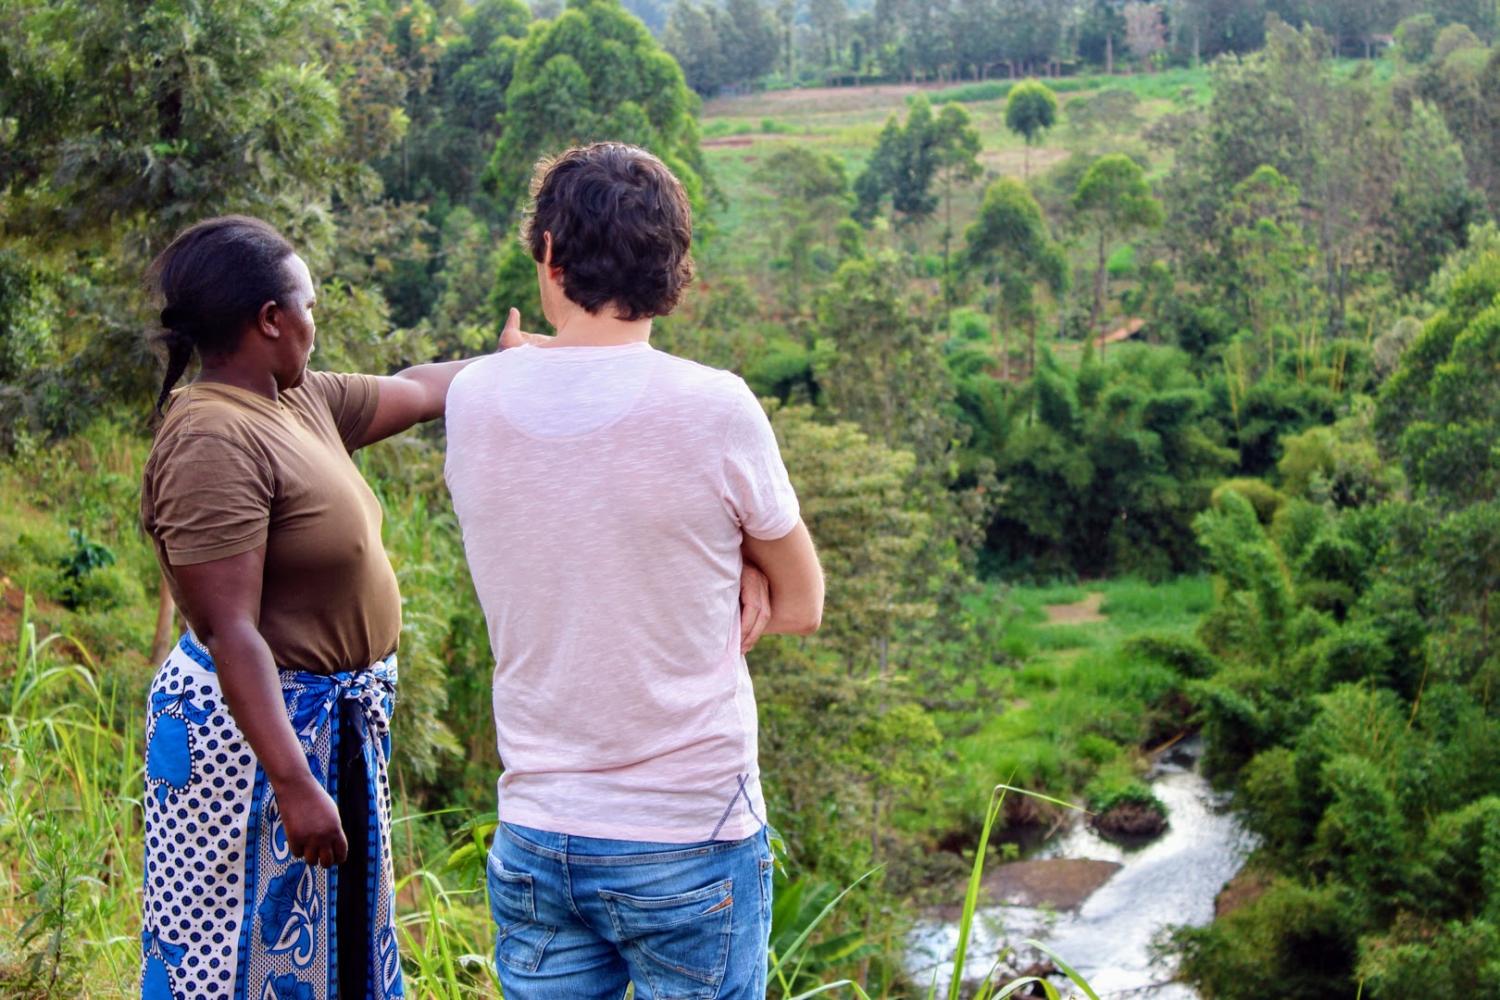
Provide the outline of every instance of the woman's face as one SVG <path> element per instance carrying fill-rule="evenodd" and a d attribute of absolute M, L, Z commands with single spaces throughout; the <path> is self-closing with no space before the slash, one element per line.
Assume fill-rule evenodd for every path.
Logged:
<path fill-rule="evenodd" d="M 308 267 L 300 256 L 294 255 L 287 259 L 286 264 L 291 280 L 291 291 L 278 305 L 276 325 L 281 334 L 277 354 L 277 381 L 281 388 L 293 388 L 303 381 L 310 356 L 314 349 L 316 332 L 313 310 L 316 304 L 316 294 Z"/>

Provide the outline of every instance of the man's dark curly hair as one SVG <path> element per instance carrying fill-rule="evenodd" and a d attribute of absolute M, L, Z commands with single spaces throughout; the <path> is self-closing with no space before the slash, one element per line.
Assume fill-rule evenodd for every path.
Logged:
<path fill-rule="evenodd" d="M 552 235 L 552 265 L 562 270 L 562 287 L 567 298 L 594 314 L 613 302 L 619 319 L 630 321 L 671 313 L 693 276 L 691 209 L 681 184 L 661 160 L 639 147 L 618 143 L 594 143 L 539 161 L 531 182 L 532 205 L 522 226 L 522 239 L 538 263 L 545 258 L 544 232 Z"/>

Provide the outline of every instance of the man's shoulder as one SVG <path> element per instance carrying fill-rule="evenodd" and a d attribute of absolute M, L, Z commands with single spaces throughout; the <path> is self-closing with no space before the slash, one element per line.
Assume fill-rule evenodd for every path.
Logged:
<path fill-rule="evenodd" d="M 662 366 L 658 381 L 658 386 L 670 386 L 705 403 L 717 403 L 729 408 L 742 401 L 746 395 L 753 395 L 742 378 L 735 373 L 664 352 L 658 352 Z"/>
<path fill-rule="evenodd" d="M 447 396 L 447 406 L 451 409 L 455 402 L 461 403 L 476 397 L 492 386 L 497 375 L 502 367 L 508 365 L 512 359 L 508 350 L 479 357 L 459 371 L 450 384 Z"/>

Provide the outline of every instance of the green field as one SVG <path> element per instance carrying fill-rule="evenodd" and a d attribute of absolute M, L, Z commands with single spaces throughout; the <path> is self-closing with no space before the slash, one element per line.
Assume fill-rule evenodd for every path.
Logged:
<path fill-rule="evenodd" d="M 985 180 L 956 189 L 954 201 L 955 245 L 975 213 L 986 183 L 997 176 L 1023 176 L 1028 158 L 1023 140 L 1004 127 L 1005 94 L 1010 82 L 995 81 L 958 87 L 901 85 L 785 90 L 712 100 L 705 104 L 702 117 L 703 153 L 715 183 L 728 195 L 726 204 L 716 205 L 710 216 L 716 231 L 713 243 L 705 253 L 710 264 L 737 271 L 752 261 L 755 239 L 746 230 L 755 166 L 782 144 L 800 143 L 840 158 L 852 183 L 864 165 L 884 124 L 894 114 L 904 119 L 911 96 L 922 92 L 935 104 L 950 100 L 960 102 L 980 135 Z M 1168 114 L 1190 107 L 1207 97 L 1209 80 L 1207 71 L 1179 69 L 1153 74 L 1108 77 L 1090 76 L 1049 81 L 1062 103 L 1062 120 L 1029 155 L 1031 176 L 1038 176 L 1076 152 L 1098 152 L 1103 146 L 1146 152 L 1138 130 Z M 1079 135 L 1068 127 L 1068 105 L 1107 89 L 1123 89 L 1138 98 L 1137 119 L 1125 133 Z M 932 247 L 943 222 L 934 218 L 916 238 L 925 246 Z"/>

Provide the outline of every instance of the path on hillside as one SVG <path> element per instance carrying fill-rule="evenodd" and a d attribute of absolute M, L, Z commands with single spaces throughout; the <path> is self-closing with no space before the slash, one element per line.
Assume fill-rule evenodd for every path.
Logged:
<path fill-rule="evenodd" d="M 1051 625 L 1076 625 L 1108 621 L 1107 616 L 1100 611 L 1105 595 L 1098 591 L 1090 593 L 1080 601 L 1068 604 L 1044 605 L 1043 610 L 1047 617 L 1047 623 Z"/>

